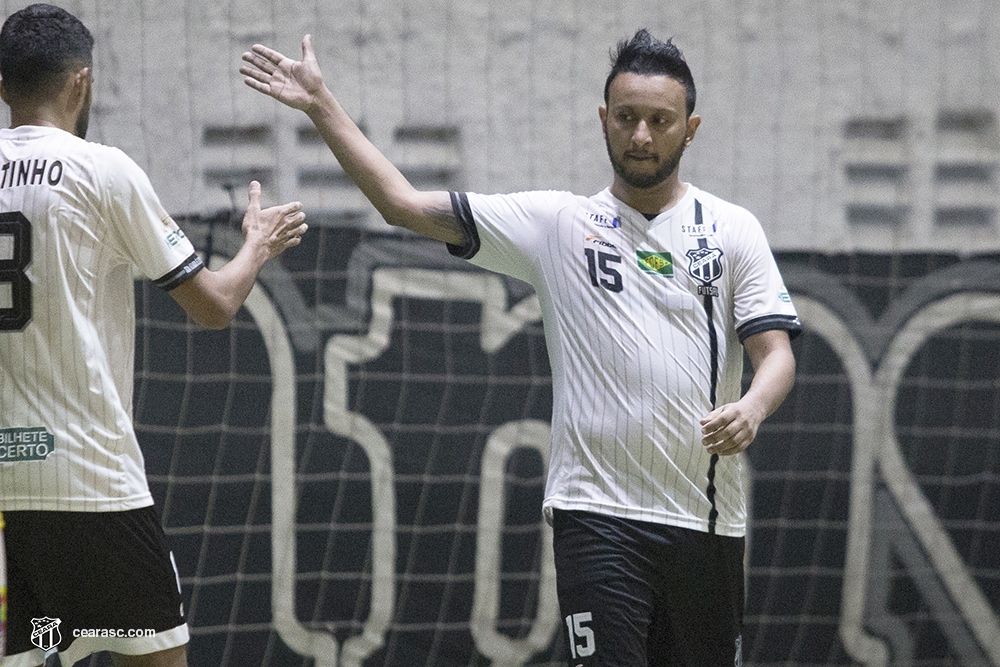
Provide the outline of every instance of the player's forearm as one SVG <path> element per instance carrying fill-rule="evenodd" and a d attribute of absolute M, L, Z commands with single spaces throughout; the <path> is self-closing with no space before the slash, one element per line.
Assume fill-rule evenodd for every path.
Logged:
<path fill-rule="evenodd" d="M 787 396 L 794 384 L 795 360 L 789 347 L 777 347 L 770 350 L 755 363 L 753 380 L 745 395 L 741 400 L 759 415 L 760 422 L 775 412 Z"/>
<path fill-rule="evenodd" d="M 260 269 L 268 257 L 267 249 L 262 244 L 248 241 L 241 249 L 234 258 L 218 270 L 213 271 L 205 269 L 196 274 L 188 283 L 183 284 L 171 293 L 192 319 L 199 324 L 211 329 L 221 329 L 228 326 L 246 299 L 254 285 Z"/>
<path fill-rule="evenodd" d="M 361 131 L 334 97 L 325 87 L 315 106 L 307 112 L 319 132 L 347 174 L 390 224 L 400 224 L 397 220 L 405 217 L 406 209 L 403 201 L 405 192 L 413 188 L 401 173 Z"/>
<path fill-rule="evenodd" d="M 406 228 L 424 236 L 449 243 L 458 244 L 463 242 L 462 232 L 450 209 L 450 204 L 442 207 L 440 199 L 447 199 L 447 193 L 425 193 L 417 191 L 384 154 L 365 136 L 326 87 L 306 112 L 346 173 L 389 224 Z M 452 218 L 444 225 L 440 219 L 442 215 Z"/>
<path fill-rule="evenodd" d="M 751 386 L 741 399 L 736 402 L 720 406 L 699 421 L 702 428 L 702 443 L 709 453 L 727 456 L 740 454 L 752 443 L 762 422 L 778 408 L 790 390 L 794 380 L 795 361 L 790 348 L 788 335 L 783 331 L 768 331 L 749 337 L 744 344 L 755 370 Z"/>

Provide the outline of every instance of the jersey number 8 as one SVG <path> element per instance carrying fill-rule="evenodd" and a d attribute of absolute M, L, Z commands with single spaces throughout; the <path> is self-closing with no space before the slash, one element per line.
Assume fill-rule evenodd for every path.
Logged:
<path fill-rule="evenodd" d="M 30 322 L 32 314 L 31 309 L 31 285 L 25 271 L 31 260 L 31 223 L 21 212 L 0 212 L 0 331 L 20 331 Z"/>

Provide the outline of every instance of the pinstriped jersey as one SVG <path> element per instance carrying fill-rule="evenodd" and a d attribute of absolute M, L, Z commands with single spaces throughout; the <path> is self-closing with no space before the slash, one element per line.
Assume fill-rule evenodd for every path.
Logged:
<path fill-rule="evenodd" d="M 132 397 L 135 324 L 133 286 L 135 269 L 166 289 L 173 289 L 203 266 L 189 241 L 161 205 L 144 172 L 120 150 L 92 143 L 56 128 L 23 126 L 0 130 L 0 507 L 7 510 L 121 511 L 153 504 L 132 422 Z"/>
<path fill-rule="evenodd" d="M 746 210 L 688 184 L 681 202 L 651 220 L 604 191 L 590 198 L 563 192 L 529 192 L 507 195 L 453 194 L 453 205 L 467 235 L 466 246 L 449 248 L 478 266 L 522 279 L 534 287 L 541 304 L 546 342 L 553 374 L 553 438 L 544 504 L 547 517 L 553 508 L 583 510 L 734 536 L 746 534 L 746 477 L 744 456 L 712 457 L 702 446 L 699 420 L 716 407 L 740 399 L 743 356 L 742 339 L 769 329 L 802 330 L 758 220 Z"/>

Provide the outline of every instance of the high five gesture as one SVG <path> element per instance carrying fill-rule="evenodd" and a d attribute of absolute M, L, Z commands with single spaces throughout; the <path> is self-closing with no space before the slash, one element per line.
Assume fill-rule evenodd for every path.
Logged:
<path fill-rule="evenodd" d="M 389 224 L 405 227 L 423 236 L 453 244 L 464 243 L 464 235 L 453 212 L 449 193 L 441 191 L 424 192 L 416 190 L 391 162 L 370 142 L 351 119 L 325 84 L 312 46 L 310 34 L 302 40 L 302 61 L 295 61 L 270 48 L 258 44 L 241 56 L 245 64 L 239 70 L 248 86 L 285 104 L 306 113 L 345 171 Z"/>
<path fill-rule="evenodd" d="M 252 51 L 243 53 L 242 59 L 249 64 L 241 67 L 239 71 L 245 76 L 245 83 L 252 88 L 274 98 L 290 107 L 310 113 L 316 106 L 318 97 L 324 90 L 323 79 L 311 43 L 311 35 L 305 35 L 302 44 L 302 61 L 295 61 L 267 47 L 257 44 L 252 47 Z"/>

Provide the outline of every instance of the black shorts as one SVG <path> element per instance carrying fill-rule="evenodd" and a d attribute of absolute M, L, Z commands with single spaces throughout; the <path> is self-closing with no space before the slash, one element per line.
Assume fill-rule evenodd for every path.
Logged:
<path fill-rule="evenodd" d="M 3 665 L 39 665 L 46 654 L 59 651 L 62 664 L 69 665 L 98 650 L 139 656 L 186 644 L 189 634 L 183 612 L 178 575 L 157 513 L 152 506 L 123 512 L 96 512 L 9 511 L 4 513 L 8 576 L 7 657 Z"/>
<path fill-rule="evenodd" d="M 553 515 L 554 548 L 559 604 L 570 646 L 570 667 L 623 667 L 677 665 L 692 667 L 739 667 L 742 663 L 741 637 L 744 601 L 744 539 L 714 535 L 699 531 L 584 512 L 554 510 Z"/>

